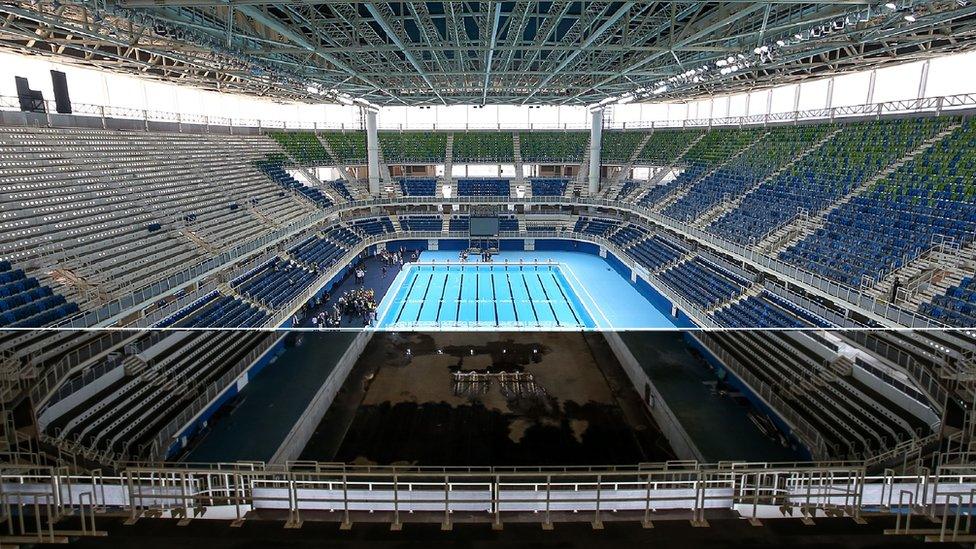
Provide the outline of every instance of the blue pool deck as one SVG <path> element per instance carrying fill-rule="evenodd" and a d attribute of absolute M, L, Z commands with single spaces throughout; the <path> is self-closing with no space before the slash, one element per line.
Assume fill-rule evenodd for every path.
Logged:
<path fill-rule="evenodd" d="M 673 329 L 675 324 L 643 296 L 628 279 L 624 278 L 603 259 L 595 255 L 563 251 L 504 251 L 495 256 L 491 264 L 470 263 L 459 264 L 456 251 L 423 251 L 417 264 L 400 272 L 378 308 L 379 329 L 495 330 L 503 328 L 537 330 L 628 330 Z"/>

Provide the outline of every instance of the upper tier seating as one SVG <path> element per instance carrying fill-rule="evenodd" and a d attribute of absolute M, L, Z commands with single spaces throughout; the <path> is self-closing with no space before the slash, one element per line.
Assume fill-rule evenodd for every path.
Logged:
<path fill-rule="evenodd" d="M 340 179 L 336 179 L 328 182 L 328 185 L 347 201 L 352 201 L 354 198 L 352 194 L 349 190 L 344 180 Z"/>
<path fill-rule="evenodd" d="M 442 218 L 438 215 L 400 215 L 399 218 L 400 225 L 404 230 L 413 231 L 442 231 Z"/>
<path fill-rule="evenodd" d="M 605 236 L 613 229 L 617 227 L 620 222 L 616 220 L 611 220 L 595 218 L 580 217 L 577 221 L 573 229 L 574 232 L 582 233 L 597 236 Z"/>
<path fill-rule="evenodd" d="M 678 189 L 691 185 L 715 166 L 724 162 L 761 136 L 760 130 L 752 129 L 715 129 L 708 132 L 679 158 L 665 163 L 665 165 L 679 164 L 686 166 L 683 172 L 670 182 L 655 186 L 640 199 L 640 205 L 651 206 Z M 645 153 L 652 144 L 649 142 L 644 149 Z M 685 147 L 692 141 L 693 137 L 685 143 Z M 652 143 L 657 133 L 652 135 Z"/>
<path fill-rule="evenodd" d="M 934 296 L 931 303 L 922 303 L 919 308 L 921 312 L 945 323 L 952 326 L 963 327 L 976 327 L 976 280 L 972 275 L 963 278 L 959 285 L 950 287 L 943 295 Z"/>
<path fill-rule="evenodd" d="M 342 132 L 338 131 L 322 132 L 320 137 L 325 140 L 341 164 L 350 165 L 365 165 L 367 161 L 366 134 L 365 131 L 350 130 Z"/>
<path fill-rule="evenodd" d="M 585 154 L 589 136 L 587 132 L 571 131 L 535 131 L 531 132 L 520 132 L 520 151 L 523 162 L 538 163 L 581 163 Z"/>
<path fill-rule="evenodd" d="M 378 218 L 358 219 L 353 222 L 353 227 L 361 231 L 368 236 L 373 236 L 385 233 L 394 233 L 395 229 L 389 217 L 384 216 Z"/>
<path fill-rule="evenodd" d="M 510 192 L 510 182 L 508 179 L 490 178 L 468 178 L 466 179 L 459 179 L 457 183 L 458 196 L 509 196 Z"/>
<path fill-rule="evenodd" d="M 35 328 L 50 324 L 78 312 L 79 308 L 75 303 L 67 303 L 64 296 L 54 293 L 50 287 L 40 284 L 36 277 L 27 277 L 22 269 L 14 269 L 9 261 L 0 260 L 0 327 Z"/>
<path fill-rule="evenodd" d="M 779 175 L 764 183 L 746 197 L 738 207 L 716 220 L 709 229 L 741 244 L 748 244 L 751 240 L 759 241 L 780 227 L 796 219 L 802 212 L 808 215 L 816 215 L 943 128 L 946 120 L 932 120 L 901 119 L 857 123 L 841 126 L 841 131 L 828 139 L 824 144 Z"/>
<path fill-rule="evenodd" d="M 654 130 L 650 138 L 638 156 L 636 163 L 640 165 L 669 166 L 677 163 L 682 152 L 696 139 L 702 136 L 703 132 L 699 130 Z"/>
<path fill-rule="evenodd" d="M 688 250 L 677 244 L 656 234 L 648 238 L 642 239 L 625 251 L 640 264 L 649 270 L 654 271 L 671 264 L 688 254 Z"/>
<path fill-rule="evenodd" d="M 569 182 L 569 178 L 530 178 L 532 196 L 562 196 L 565 192 L 567 186 Z"/>
<path fill-rule="evenodd" d="M 686 194 L 663 210 L 666 215 L 683 220 L 694 220 L 701 214 L 723 201 L 736 198 L 810 147 L 831 129 L 827 124 L 795 127 L 779 127 L 772 129 L 754 145 L 697 182 L 693 184 Z"/>
<path fill-rule="evenodd" d="M 452 215 L 449 221 L 449 231 L 462 231 L 466 232 L 469 231 L 470 225 L 470 220 L 469 216 L 465 215 Z"/>
<path fill-rule="evenodd" d="M 302 184 L 281 167 L 279 163 L 266 162 L 268 163 L 260 163 L 261 169 L 276 183 L 287 189 L 294 190 L 322 207 L 328 207 L 334 204 L 327 195 L 316 188 Z"/>
<path fill-rule="evenodd" d="M 605 131 L 602 133 L 601 148 L 601 155 L 603 163 L 612 164 L 624 164 L 628 162 L 636 149 L 647 134 L 646 132 L 632 131 Z"/>
<path fill-rule="evenodd" d="M 446 149 L 447 133 L 441 132 L 425 132 L 410 131 L 406 132 L 378 132 L 378 137 L 384 160 L 387 164 L 415 163 L 424 164 L 443 163 Z"/>
<path fill-rule="evenodd" d="M 968 120 L 950 134 L 847 203 L 830 212 L 823 227 L 780 254 L 780 258 L 855 287 L 866 279 L 876 282 L 893 270 L 932 247 L 935 235 L 964 244 L 971 242 L 976 234 L 976 158 L 971 153 L 976 143 L 976 125 Z"/>
<path fill-rule="evenodd" d="M 4 212 L 0 225 L 0 253 L 24 266 L 27 272 L 52 272 L 52 279 L 66 282 L 58 290 L 83 307 L 88 298 L 110 299 L 157 282 L 224 249 L 257 238 L 271 229 L 311 215 L 315 206 L 294 199 L 259 170 L 255 163 L 282 151 L 275 141 L 265 136 L 241 136 L 132 132 L 76 129 L 0 128 L 0 207 Z"/>
<path fill-rule="evenodd" d="M 452 160 L 454 164 L 469 163 L 481 163 L 514 162 L 514 148 L 513 137 L 510 132 L 454 132 Z"/>
<path fill-rule="evenodd" d="M 270 132 L 269 135 L 275 139 L 287 152 L 296 161 L 303 164 L 318 165 L 325 165 L 333 163 L 333 160 L 321 143 L 316 137 L 314 133 L 308 132 Z"/>
<path fill-rule="evenodd" d="M 437 179 L 432 178 L 401 178 L 399 182 L 402 192 L 406 196 L 436 196 Z"/>

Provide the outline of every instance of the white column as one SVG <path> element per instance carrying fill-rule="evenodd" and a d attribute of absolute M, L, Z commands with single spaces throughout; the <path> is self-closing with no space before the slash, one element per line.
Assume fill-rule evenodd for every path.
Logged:
<path fill-rule="evenodd" d="M 366 114 L 367 150 L 369 190 L 371 194 L 376 195 L 380 193 L 379 149 L 378 141 L 376 112 L 367 108 Z"/>
<path fill-rule="evenodd" d="M 921 70 L 917 98 L 921 99 L 925 97 L 929 72 L 930 60 L 926 60 L 923 64 Z"/>
<path fill-rule="evenodd" d="M 602 130 L 603 118 L 603 109 L 597 109 L 591 112 L 591 132 L 589 166 L 588 188 L 591 195 L 595 195 L 599 190 L 599 179 L 601 163 Z"/>

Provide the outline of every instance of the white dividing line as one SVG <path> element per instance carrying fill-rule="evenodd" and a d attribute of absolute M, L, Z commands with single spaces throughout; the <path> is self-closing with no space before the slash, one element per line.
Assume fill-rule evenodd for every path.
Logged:
<path fill-rule="evenodd" d="M 391 291 L 392 287 L 388 290 L 380 304 L 380 312 L 377 313 L 377 327 L 382 326 L 390 308 L 396 299 L 395 297 L 403 286 L 406 281 L 409 277 L 409 273 L 413 268 L 413 264 L 406 264 L 396 276 L 400 279 L 396 286 L 396 291 Z M 404 295 L 404 300 L 407 298 Z"/>
<path fill-rule="evenodd" d="M 609 319 L 604 313 L 596 301 L 581 282 L 573 270 L 568 264 L 560 263 L 554 263 L 561 271 L 564 267 L 580 287 L 582 291 L 592 303 L 606 323 L 605 328 L 610 330 L 613 326 Z M 596 322 L 598 317 L 592 314 L 584 300 L 580 299 L 580 303 L 584 308 L 589 316 Z M 566 277 L 568 283 L 572 284 L 569 279 L 569 277 Z M 574 286 L 573 291 L 579 295 Z"/>

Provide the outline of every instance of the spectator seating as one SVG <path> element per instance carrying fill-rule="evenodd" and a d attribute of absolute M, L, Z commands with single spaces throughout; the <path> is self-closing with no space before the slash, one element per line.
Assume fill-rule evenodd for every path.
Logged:
<path fill-rule="evenodd" d="M 638 156 L 636 165 L 669 166 L 677 164 L 681 153 L 696 139 L 702 136 L 703 132 L 699 130 L 654 130 L 650 138 Z"/>
<path fill-rule="evenodd" d="M 597 236 L 605 236 L 621 222 L 617 220 L 613 220 L 594 218 L 580 217 L 573 228 L 574 232 L 582 233 Z"/>
<path fill-rule="evenodd" d="M 389 217 L 384 216 L 379 218 L 358 219 L 353 222 L 353 227 L 361 231 L 368 236 L 373 236 L 385 233 L 394 233 L 395 229 Z"/>
<path fill-rule="evenodd" d="M 581 163 L 586 152 L 589 136 L 587 132 L 573 131 L 532 131 L 528 132 L 520 132 L 520 152 L 523 162 L 536 163 Z"/>
<path fill-rule="evenodd" d="M 308 132 L 286 132 L 270 132 L 269 135 L 277 141 L 294 160 L 300 163 L 312 165 L 322 165 L 333 164 L 333 160 L 314 133 Z"/>
<path fill-rule="evenodd" d="M 768 292 L 763 292 L 757 295 L 751 295 L 735 302 L 716 311 L 712 315 L 720 324 L 730 327 L 781 328 L 829 327 L 829 323 L 813 314 Z"/>
<path fill-rule="evenodd" d="M 958 285 L 950 287 L 944 294 L 935 296 L 930 303 L 922 303 L 919 308 L 920 312 L 951 326 L 962 327 L 976 327 L 976 279 L 972 276 L 966 276 Z"/>
<path fill-rule="evenodd" d="M 50 287 L 43 285 L 34 277 L 27 277 L 22 269 L 14 269 L 9 261 L 0 260 L 0 327 L 35 328 L 50 324 L 78 312 L 79 308 L 75 303 L 68 303 L 64 296 L 55 293 Z"/>
<path fill-rule="evenodd" d="M 355 199 L 352 194 L 347 187 L 345 182 L 341 179 L 337 179 L 328 182 L 328 185 L 347 201 L 351 201 Z"/>
<path fill-rule="evenodd" d="M 519 226 L 518 219 L 513 216 L 502 216 L 499 220 L 499 231 L 510 231 L 514 232 L 519 230 Z"/>
<path fill-rule="evenodd" d="M 266 173 L 271 180 L 287 189 L 295 191 L 322 207 L 328 207 L 333 205 L 332 200 L 325 194 L 316 188 L 302 184 L 296 179 L 285 171 L 280 164 L 271 162 L 260 163 L 261 169 Z"/>
<path fill-rule="evenodd" d="M 452 158 L 453 164 L 472 163 L 485 163 L 514 162 L 514 150 L 513 137 L 510 132 L 454 132 Z"/>
<path fill-rule="evenodd" d="M 664 214 L 682 220 L 696 220 L 699 215 L 727 199 L 735 199 L 788 162 L 800 155 L 825 135 L 831 129 L 831 125 L 820 124 L 805 126 L 789 126 L 773 128 L 754 145 L 692 185 L 688 192 L 663 210 Z M 735 148 L 740 150 L 749 144 L 750 135 L 740 134 L 741 138 Z"/>
<path fill-rule="evenodd" d="M 333 152 L 341 163 L 347 165 L 365 165 L 367 161 L 366 136 L 365 131 L 353 130 L 348 131 L 336 131 L 322 132 L 320 135 L 329 145 Z"/>
<path fill-rule="evenodd" d="M 63 128 L 27 128 L 1 127 L 0 136 L 0 208 L 5 212 L 0 224 L 0 253 L 22 264 L 40 264 L 44 270 L 62 269 L 106 299 L 148 286 L 193 265 L 226 248 L 255 239 L 269 230 L 268 222 L 285 224 L 311 214 L 315 206 L 294 200 L 255 166 L 256 162 L 282 151 L 270 137 L 167 133 L 127 132 Z M 77 292 L 71 299 L 84 309 L 93 292 Z"/>
<path fill-rule="evenodd" d="M 647 134 L 646 132 L 636 131 L 611 131 L 610 130 L 602 132 L 601 150 L 601 157 L 604 164 L 618 164 L 622 165 L 628 162 L 636 149 Z"/>
<path fill-rule="evenodd" d="M 293 262 L 276 257 L 266 264 L 242 277 L 231 281 L 231 285 L 240 293 L 249 297 L 254 300 L 266 305 L 270 309 L 275 310 L 288 303 L 313 283 L 316 277 L 316 272 L 306 270 Z"/>
<path fill-rule="evenodd" d="M 714 264 L 699 257 L 695 257 L 663 271 L 659 275 L 662 280 L 688 300 L 706 310 L 712 308 L 725 301 L 732 299 L 741 294 L 748 282 Z"/>
<path fill-rule="evenodd" d="M 791 413 L 802 418 L 814 428 L 824 440 L 830 457 L 840 459 L 859 459 L 888 449 L 901 442 L 931 431 L 927 424 L 866 385 L 854 376 L 824 375 L 824 358 L 804 343 L 806 335 L 776 331 L 736 331 L 732 332 L 713 332 L 697 336 L 704 340 L 716 343 L 756 380 L 777 395 L 790 409 L 780 413 Z"/>
<path fill-rule="evenodd" d="M 124 373 L 121 377 L 108 382 L 102 390 L 95 392 L 46 426 L 47 432 L 53 436 L 114 460 L 146 460 L 154 457 L 152 451 L 164 451 L 151 445 L 156 435 L 185 409 L 186 405 L 241 362 L 247 360 L 254 349 L 274 335 L 262 332 L 210 332 L 196 331 L 170 334 L 162 338 L 148 333 L 129 346 L 137 348 L 145 347 L 145 369 L 140 373 Z"/>
<path fill-rule="evenodd" d="M 469 216 L 465 215 L 452 215 L 449 221 L 449 231 L 462 231 L 467 232 L 470 228 L 470 221 Z"/>
<path fill-rule="evenodd" d="M 684 171 L 677 177 L 668 183 L 655 186 L 641 198 L 640 204 L 650 207 L 672 192 L 692 184 L 718 165 L 723 163 L 762 135 L 758 129 L 715 129 L 706 133 L 702 138 L 689 148 L 686 153 L 673 162 L 665 165 L 681 164 L 685 166 Z M 643 151 L 647 151 L 652 144 L 648 142 Z M 692 141 L 693 137 L 685 143 L 685 147 Z"/>
<path fill-rule="evenodd" d="M 437 179 L 432 178 L 401 178 L 399 182 L 403 195 L 408 196 L 436 196 Z"/>
<path fill-rule="evenodd" d="M 764 183 L 746 197 L 739 206 L 714 222 L 709 229 L 741 244 L 760 240 L 784 225 L 793 221 L 803 212 L 809 215 L 816 215 L 888 166 L 943 128 L 946 120 L 899 119 L 855 123 L 846 125 L 817 149 L 776 177 Z"/>
<path fill-rule="evenodd" d="M 565 192 L 567 186 L 569 182 L 569 178 L 530 178 L 532 196 L 562 196 Z"/>
<path fill-rule="evenodd" d="M 976 143 L 976 125 L 967 120 L 963 125 L 853 199 L 830 212 L 823 227 L 780 254 L 780 258 L 846 284 L 857 286 L 867 279 L 877 282 L 887 274 L 930 248 L 936 235 L 963 244 L 970 243 L 976 234 L 976 161 L 970 153 Z"/>
<path fill-rule="evenodd" d="M 438 215 L 398 215 L 400 225 L 404 230 L 411 231 L 442 231 L 442 218 Z"/>
<path fill-rule="evenodd" d="M 674 263 L 690 252 L 679 245 L 674 243 L 656 234 L 647 238 L 642 239 L 625 250 L 637 263 L 651 271 L 655 271 L 663 267 Z"/>
<path fill-rule="evenodd" d="M 443 132 L 413 131 L 400 132 L 382 131 L 377 133 L 384 160 L 388 164 L 430 164 L 443 163 L 446 150 L 447 133 Z"/>
<path fill-rule="evenodd" d="M 457 182 L 458 196 L 510 196 L 510 182 L 508 179 L 492 178 L 468 178 L 466 179 L 459 179 Z"/>

